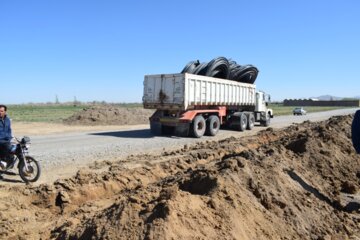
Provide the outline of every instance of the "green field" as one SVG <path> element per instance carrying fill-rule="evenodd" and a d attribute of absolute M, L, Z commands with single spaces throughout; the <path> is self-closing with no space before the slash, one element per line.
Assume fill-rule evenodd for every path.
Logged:
<path fill-rule="evenodd" d="M 57 105 L 9 105 L 7 113 L 13 121 L 30 122 L 60 122 L 64 119 L 68 118 L 76 112 L 81 110 L 87 106 Z"/>
<path fill-rule="evenodd" d="M 98 104 L 95 105 L 89 104 L 71 105 L 73 104 L 24 104 L 22 105 L 8 105 L 8 109 L 7 113 L 12 120 L 16 122 L 48 122 L 59 123 L 63 120 L 71 116 L 75 113 L 89 107 L 94 106 L 102 106 Z M 133 103 L 127 104 L 111 104 L 111 106 L 118 107 L 125 107 L 129 108 L 136 107 L 141 107 L 141 104 Z"/>
<path fill-rule="evenodd" d="M 8 105 L 8 114 L 13 121 L 18 122 L 47 122 L 60 123 L 64 119 L 69 117 L 75 113 L 84 109 L 95 105 L 89 104 L 81 104 L 77 105 L 67 104 L 24 104 L 22 105 Z M 269 107 L 273 109 L 275 116 L 284 115 L 291 115 L 294 107 L 286 107 L 281 104 L 270 104 Z M 325 111 L 344 108 L 346 107 L 304 107 L 307 112 L 312 112 Z M 142 107 L 142 104 L 138 103 L 130 103 L 126 104 L 112 104 L 109 106 L 130 108 L 135 107 Z M 103 105 L 97 104 L 94 106 L 101 106 Z"/>
<path fill-rule="evenodd" d="M 281 104 L 271 104 L 270 103 L 269 108 L 273 109 L 274 115 L 274 116 L 287 115 L 291 115 L 294 113 L 292 112 L 295 107 L 291 106 L 284 106 Z M 340 109 L 348 108 L 346 107 L 319 107 L 311 106 L 313 107 L 308 106 L 303 108 L 308 112 L 306 113 L 325 111 Z"/>

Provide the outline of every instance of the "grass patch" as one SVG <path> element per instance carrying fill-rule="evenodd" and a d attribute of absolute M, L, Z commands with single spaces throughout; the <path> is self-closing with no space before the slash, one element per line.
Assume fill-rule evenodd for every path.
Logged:
<path fill-rule="evenodd" d="M 107 106 L 132 108 L 137 107 L 142 107 L 142 104 L 138 103 L 126 103 L 122 104 L 81 104 L 77 105 L 69 104 L 32 104 L 12 105 L 8 105 L 8 109 L 7 114 L 13 121 L 18 122 L 44 122 L 61 123 L 65 119 L 71 116 L 77 112 L 89 107 L 96 106 Z"/>
<path fill-rule="evenodd" d="M 12 121 L 19 122 L 46 122 L 61 123 L 65 119 L 71 116 L 77 112 L 89 107 L 96 106 L 100 107 L 103 106 L 109 107 L 107 106 L 130 108 L 141 108 L 143 104 L 139 103 L 130 103 L 108 104 L 101 104 L 97 103 L 93 104 L 86 104 L 82 103 L 77 105 L 69 104 L 33 104 L 11 105 L 8 106 L 8 114 Z M 281 104 L 270 104 L 269 107 L 273 109 L 275 116 L 286 115 L 292 115 L 292 112 L 295 107 L 288 107 Z M 304 107 L 308 113 L 312 112 L 329 111 L 329 110 L 342 109 L 347 107 Z"/>
<path fill-rule="evenodd" d="M 292 115 L 293 113 L 293 108 L 294 110 L 295 106 L 284 106 L 281 104 L 269 104 L 269 108 L 273 109 L 274 115 L 274 116 L 287 115 Z M 318 112 L 334 110 L 339 109 L 350 108 L 352 107 L 335 107 L 309 106 L 304 106 L 304 108 L 307 112 L 308 113 L 314 112 Z"/>
<path fill-rule="evenodd" d="M 12 121 L 19 122 L 51 122 L 58 123 L 74 114 L 76 112 L 81 110 L 88 106 L 81 105 L 77 106 L 69 105 L 57 105 L 9 105 L 7 112 Z"/>

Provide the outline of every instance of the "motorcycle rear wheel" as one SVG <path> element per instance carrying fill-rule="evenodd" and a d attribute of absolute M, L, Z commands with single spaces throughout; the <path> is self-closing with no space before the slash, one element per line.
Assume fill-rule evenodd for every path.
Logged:
<path fill-rule="evenodd" d="M 35 182 L 39 179 L 41 172 L 40 165 L 33 157 L 27 156 L 25 157 L 25 161 L 27 161 L 28 168 L 28 172 L 26 169 L 24 162 L 20 162 L 19 167 L 19 174 L 22 180 L 27 183 L 31 182 Z"/>

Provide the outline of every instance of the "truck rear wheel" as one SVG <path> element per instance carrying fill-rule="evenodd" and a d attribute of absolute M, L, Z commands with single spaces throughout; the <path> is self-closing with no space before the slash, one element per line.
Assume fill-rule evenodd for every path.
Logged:
<path fill-rule="evenodd" d="M 211 115 L 207 120 L 206 131 L 206 135 L 213 136 L 215 136 L 218 132 L 220 128 L 220 122 L 219 117 L 215 115 Z"/>
<path fill-rule="evenodd" d="M 194 137 L 199 138 L 203 136 L 205 132 L 206 128 L 206 123 L 204 117 L 202 115 L 197 115 L 193 121 L 192 128 L 192 133 Z"/>
<path fill-rule="evenodd" d="M 248 118 L 247 129 L 249 130 L 253 129 L 255 122 L 255 117 L 253 113 L 249 113 Z"/>
<path fill-rule="evenodd" d="M 239 129 L 240 131 L 244 131 L 247 127 L 247 118 L 246 114 L 242 113 L 241 113 L 239 117 L 240 122 Z"/>

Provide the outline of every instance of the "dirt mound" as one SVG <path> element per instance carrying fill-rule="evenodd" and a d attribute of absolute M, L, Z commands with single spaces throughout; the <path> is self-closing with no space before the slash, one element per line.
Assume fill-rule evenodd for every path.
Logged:
<path fill-rule="evenodd" d="M 360 157 L 353 151 L 350 139 L 350 127 L 352 116 L 335 117 L 320 123 L 303 122 L 277 132 L 269 128 L 261 132 L 256 136 L 245 138 L 231 138 L 217 142 L 207 142 L 158 155 L 142 155 L 132 156 L 117 163 L 106 162 L 94 164 L 88 171 L 80 171 L 72 178 L 58 181 L 51 185 L 43 185 L 39 187 L 0 187 L 1 208 L 0 234 L 2 238 L 49 239 L 330 239 L 360 239 L 360 200 L 358 196 L 360 180 Z M 123 168 L 128 162 L 141 162 L 143 167 L 132 169 Z"/>
<path fill-rule="evenodd" d="M 81 111 L 76 113 L 72 116 L 64 120 L 64 124 L 75 125 L 126 125 L 145 124 L 149 123 L 149 117 L 153 114 L 154 110 L 150 110 L 141 108 L 126 108 L 107 106 L 94 106 L 96 107 L 85 108 Z"/>

